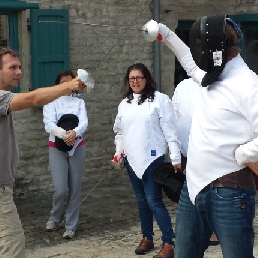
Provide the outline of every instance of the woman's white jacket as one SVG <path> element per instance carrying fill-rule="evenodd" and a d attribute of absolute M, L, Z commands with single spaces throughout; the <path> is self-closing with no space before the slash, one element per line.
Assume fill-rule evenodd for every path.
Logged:
<path fill-rule="evenodd" d="M 155 96 L 153 101 L 145 100 L 143 104 L 138 105 L 140 94 L 133 94 L 133 99 L 130 104 L 127 102 L 127 98 L 123 99 L 118 108 L 118 113 L 116 117 L 113 130 L 116 134 L 115 139 L 115 143 L 123 140 L 123 146 L 124 152 L 130 165 L 133 169 L 137 176 L 137 177 L 141 179 L 147 167 L 155 160 L 166 153 L 169 146 L 170 156 L 172 164 L 181 164 L 180 144 L 178 137 L 173 106 L 171 99 L 166 95 L 155 90 Z"/>

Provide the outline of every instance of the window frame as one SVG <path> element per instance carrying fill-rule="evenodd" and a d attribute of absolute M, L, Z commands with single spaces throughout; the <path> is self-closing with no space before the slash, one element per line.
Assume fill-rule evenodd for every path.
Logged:
<path fill-rule="evenodd" d="M 7 15 L 8 19 L 9 27 L 9 40 L 10 48 L 14 50 L 18 53 L 19 53 L 19 48 L 18 29 L 18 12 L 23 10 L 30 9 L 39 9 L 39 4 L 37 3 L 28 3 L 23 1 L 11 0 L 0 0 L 0 15 Z M 17 93 L 21 92 L 20 91 L 20 83 L 17 88 L 13 89 L 12 92 Z"/>

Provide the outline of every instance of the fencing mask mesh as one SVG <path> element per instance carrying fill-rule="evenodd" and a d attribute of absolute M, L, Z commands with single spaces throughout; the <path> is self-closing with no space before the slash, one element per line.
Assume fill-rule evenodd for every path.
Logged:
<path fill-rule="evenodd" d="M 228 42 L 226 42 L 226 15 L 220 15 L 216 16 L 205 16 L 195 21 L 190 30 L 189 39 L 189 44 L 190 48 L 193 58 L 196 63 L 198 67 L 207 72 L 202 82 L 202 86 L 206 87 L 214 81 L 215 81 L 222 71 L 227 61 L 227 50 Z"/>

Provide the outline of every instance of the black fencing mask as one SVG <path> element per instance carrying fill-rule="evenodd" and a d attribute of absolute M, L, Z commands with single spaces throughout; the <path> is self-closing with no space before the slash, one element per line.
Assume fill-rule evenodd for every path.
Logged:
<path fill-rule="evenodd" d="M 183 187 L 184 181 L 186 180 L 186 176 L 184 175 L 182 171 L 175 172 L 173 165 L 169 162 L 164 162 L 161 164 L 153 171 L 152 178 L 155 182 L 161 185 L 163 190 L 169 199 L 173 201 L 174 202 L 178 203 L 180 196 L 181 191 Z"/>
<path fill-rule="evenodd" d="M 72 130 L 78 126 L 79 120 L 77 116 L 73 114 L 63 114 L 58 121 L 57 125 L 67 131 Z M 65 152 L 71 151 L 70 150 L 74 147 L 73 146 L 67 145 L 64 141 L 64 140 L 57 137 L 55 137 L 55 147 L 59 150 Z"/>
<path fill-rule="evenodd" d="M 226 15 L 220 15 L 216 16 L 205 16 L 195 21 L 190 30 L 189 39 L 189 44 L 190 48 L 193 58 L 196 63 L 198 67 L 207 72 L 202 81 L 202 86 L 205 87 L 209 85 L 214 81 L 216 81 L 217 78 L 221 73 L 227 61 L 227 47 L 234 45 L 234 42 L 231 40 L 226 40 Z"/>

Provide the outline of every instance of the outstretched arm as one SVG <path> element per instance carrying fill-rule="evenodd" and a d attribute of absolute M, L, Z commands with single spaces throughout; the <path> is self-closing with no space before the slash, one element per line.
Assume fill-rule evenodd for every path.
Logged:
<path fill-rule="evenodd" d="M 10 103 L 8 112 L 23 110 L 24 109 L 30 108 L 34 106 L 42 106 L 51 102 L 61 96 L 68 94 L 73 90 L 82 90 L 85 86 L 77 76 L 76 78 L 68 82 L 65 82 L 59 85 L 54 86 L 52 87 L 40 88 L 34 91 L 32 91 L 25 93 L 19 93 L 14 95 Z"/>
<path fill-rule="evenodd" d="M 159 23 L 159 35 L 156 39 L 160 40 L 165 43 L 165 45 L 169 47 L 174 53 L 178 59 L 180 63 L 187 73 L 188 75 L 192 77 L 194 81 L 198 83 L 200 85 L 204 76 L 206 72 L 202 70 L 198 67 L 193 59 L 190 49 L 178 36 L 165 25 L 161 23 Z"/>

